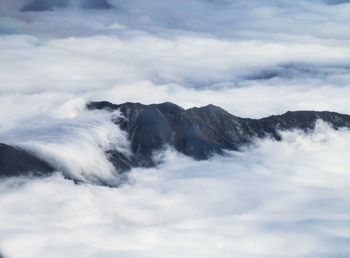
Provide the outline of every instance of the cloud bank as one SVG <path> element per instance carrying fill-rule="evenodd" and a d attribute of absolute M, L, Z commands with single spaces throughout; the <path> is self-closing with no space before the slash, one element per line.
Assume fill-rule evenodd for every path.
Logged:
<path fill-rule="evenodd" d="M 58 175 L 50 178 L 29 181 L 13 180 L 5 181 L 0 184 L 1 221 L 0 240 L 3 252 L 10 257 L 73 257 L 77 256 L 92 257 L 220 257 L 346 257 L 350 252 L 348 244 L 349 234 L 348 226 L 349 162 L 345 157 L 349 155 L 350 132 L 345 130 L 335 131 L 324 124 L 320 123 L 314 133 L 308 134 L 296 131 L 283 134 L 284 141 L 278 142 L 271 140 L 258 141 L 255 147 L 239 153 L 231 153 L 228 157 L 199 162 L 195 162 L 170 151 L 165 156 L 166 162 L 158 169 L 135 169 L 130 175 L 129 183 L 119 188 L 110 188 L 88 185 L 76 185 Z"/>
<path fill-rule="evenodd" d="M 114 171 L 102 151 L 115 146 L 125 153 L 129 150 L 126 136 L 111 123 L 111 115 L 101 112 L 88 112 L 83 108 L 88 101 L 107 100 L 116 103 L 130 101 L 148 103 L 171 101 L 185 108 L 213 103 L 238 116 L 257 118 L 290 110 L 328 110 L 350 114 L 349 16 L 350 8 L 348 1 L 218 0 L 171 1 L 117 0 L 108 1 L 117 8 L 109 10 L 84 10 L 76 7 L 58 8 L 53 11 L 23 13 L 19 11 L 28 1 L 1 0 L 0 7 L 0 141 L 21 146 L 54 163 L 58 171 L 78 179 L 96 183 L 96 176 L 116 184 Z M 32 180 L 14 179 L 0 182 L 0 249 L 6 257 L 198 257 L 299 257 L 349 257 L 348 197 L 349 181 L 349 132 L 344 130 L 335 131 L 320 123 L 315 133 L 285 132 L 283 141 L 278 143 L 268 139 L 256 142 L 256 147 L 204 162 L 195 162 L 170 151 L 163 154 L 164 164 L 154 170 L 135 169 L 130 173 L 128 183 L 119 188 L 105 188 L 92 185 L 77 185 L 58 174 L 49 178 Z"/>
<path fill-rule="evenodd" d="M 97 10 L 61 9 L 51 12 L 34 12 L 24 13 L 16 12 L 26 1 L 4 1 L 0 9 L 4 12 L 0 24 L 2 35 L 0 42 L 3 61 L 0 65 L 0 93 L 5 94 L 30 94 L 50 92 L 69 93 L 89 99 L 108 100 L 113 102 L 136 101 L 147 103 L 170 101 L 185 107 L 204 105 L 211 103 L 221 106 L 236 115 L 258 117 L 287 111 L 304 109 L 327 110 L 349 113 L 348 105 L 344 104 L 349 93 L 349 73 L 348 14 L 349 4 L 334 5 L 324 1 L 295 1 L 291 3 L 276 0 L 254 1 L 149 1 L 134 0 L 130 1 L 110 1 L 117 9 L 102 11 Z"/>

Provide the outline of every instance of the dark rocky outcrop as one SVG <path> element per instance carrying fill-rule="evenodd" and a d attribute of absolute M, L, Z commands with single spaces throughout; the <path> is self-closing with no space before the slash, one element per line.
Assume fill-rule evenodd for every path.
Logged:
<path fill-rule="evenodd" d="M 51 174 L 54 170 L 51 165 L 42 160 L 34 155 L 22 149 L 14 147 L 4 144 L 0 144 L 0 177 L 21 176 L 43 176 Z"/>
<path fill-rule="evenodd" d="M 21 8 L 21 11 L 24 12 L 33 11 L 31 12 L 46 11 L 52 11 L 57 8 L 78 7 L 85 9 L 113 9 L 114 7 L 105 0 L 33 0 Z"/>
<path fill-rule="evenodd" d="M 137 103 L 126 103 L 118 105 L 107 102 L 93 102 L 87 105 L 89 109 L 121 110 L 123 117 L 114 122 L 123 130 L 127 132 L 131 144 L 132 158 L 127 158 L 118 153 L 111 151 L 112 161 L 118 167 L 130 168 L 136 166 L 151 167 L 156 165 L 152 157 L 154 152 L 160 150 L 165 146 L 171 146 L 179 152 L 198 160 L 208 159 L 214 154 L 223 154 L 225 150 L 238 150 L 241 146 L 251 143 L 255 137 L 261 138 L 266 137 L 271 137 L 277 140 L 281 139 L 279 131 L 283 130 L 300 129 L 305 131 L 314 128 L 317 120 L 321 119 L 328 123 L 336 129 L 343 127 L 350 128 L 350 116 L 332 112 L 300 111 L 286 113 L 282 115 L 272 116 L 261 119 L 253 119 L 236 117 L 219 107 L 210 105 L 198 108 L 184 109 L 172 103 L 145 105 Z"/>
<path fill-rule="evenodd" d="M 106 1 L 104 0 L 82 0 L 80 6 L 81 8 L 88 9 L 113 9 L 114 7 Z"/>
<path fill-rule="evenodd" d="M 68 0 L 34 0 L 23 6 L 21 10 L 22 12 L 33 11 L 52 11 L 56 8 L 64 8 L 68 6 L 69 2 Z"/>

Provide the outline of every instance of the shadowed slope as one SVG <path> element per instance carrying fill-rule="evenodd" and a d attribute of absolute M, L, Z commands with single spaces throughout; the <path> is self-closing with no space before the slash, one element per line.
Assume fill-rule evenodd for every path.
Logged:
<path fill-rule="evenodd" d="M 24 6 L 21 10 L 22 12 L 31 11 L 51 11 L 55 8 L 64 8 L 68 6 L 69 5 L 69 1 L 67 0 L 34 0 Z"/>
<path fill-rule="evenodd" d="M 50 165 L 37 157 L 19 148 L 17 148 L 3 144 L 0 144 L 0 177 L 17 176 L 29 176 L 27 175 L 42 176 L 50 174 L 55 170 Z"/>

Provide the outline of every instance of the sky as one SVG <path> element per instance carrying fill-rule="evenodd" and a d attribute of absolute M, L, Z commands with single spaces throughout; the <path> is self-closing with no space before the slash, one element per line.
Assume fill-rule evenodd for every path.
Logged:
<path fill-rule="evenodd" d="M 147 104 L 171 101 L 185 108 L 215 104 L 237 116 L 259 118 L 292 110 L 326 110 L 349 114 L 350 78 L 350 1 L 324 0 L 176 0 L 109 0 L 114 9 L 100 10 L 79 8 L 79 1 L 71 1 L 67 8 L 56 8 L 52 11 L 19 12 L 30 1 L 20 0 L 0 0 L 0 142 L 16 145 L 35 153 L 61 169 L 50 178 L 30 180 L 24 178 L 5 180 L 0 183 L 0 250 L 7 257 L 171 257 L 308 257 L 349 257 L 350 225 L 347 216 L 349 212 L 348 197 L 350 162 L 348 158 L 350 133 L 346 130 L 335 131 L 321 122 L 313 133 L 284 132 L 283 142 L 260 140 L 252 147 L 224 158 L 216 157 L 208 161 L 195 162 L 170 150 L 160 155 L 164 165 L 153 169 L 132 169 L 127 183 L 119 188 L 107 188 L 89 184 L 77 185 L 64 179 L 61 174 L 68 174 L 90 183 L 95 176 L 118 183 L 114 169 L 103 153 L 112 146 L 124 152 L 129 152 L 129 143 L 124 132 L 114 126 L 111 119 L 119 113 L 89 112 L 84 109 L 87 102 L 105 100 L 115 103 L 138 102 Z"/>

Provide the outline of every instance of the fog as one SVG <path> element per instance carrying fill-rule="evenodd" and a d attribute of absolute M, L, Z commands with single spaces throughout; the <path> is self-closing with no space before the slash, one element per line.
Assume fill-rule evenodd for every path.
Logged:
<path fill-rule="evenodd" d="M 116 8 L 105 10 L 85 9 L 74 1 L 50 11 L 19 12 L 30 0 L 2 0 L 0 6 L 0 142 L 19 146 L 32 152 L 54 165 L 58 172 L 51 177 L 39 179 L 22 178 L 0 179 L 0 250 L 5 258 L 96 257 L 239 257 L 243 258 L 300 257 L 314 258 L 349 257 L 349 179 L 349 131 L 344 129 L 336 131 L 320 121 L 314 132 L 284 132 L 281 143 L 270 139 L 258 140 L 251 146 L 207 161 L 196 162 L 169 149 L 157 155 L 163 162 L 155 169 L 132 169 L 121 186 L 119 175 L 103 153 L 112 147 L 129 154 L 128 136 L 110 121 L 121 114 L 86 110 L 85 106 L 88 101 L 107 100 L 118 104 L 129 101 L 148 104 L 171 101 L 185 108 L 215 104 L 238 116 L 256 118 L 293 110 L 326 110 L 350 114 L 350 63 L 349 24 L 350 5 L 348 1 L 220 0 L 197 0 L 189 1 L 153 0 L 107 1 Z M 95 185 L 102 181 L 118 187 L 109 188 Z M 63 177 L 68 176 L 87 183 L 77 184 Z"/>

